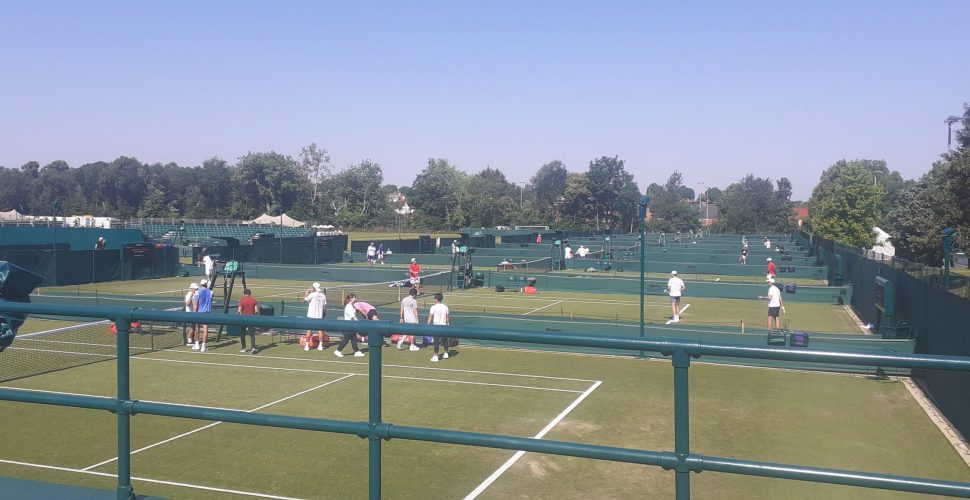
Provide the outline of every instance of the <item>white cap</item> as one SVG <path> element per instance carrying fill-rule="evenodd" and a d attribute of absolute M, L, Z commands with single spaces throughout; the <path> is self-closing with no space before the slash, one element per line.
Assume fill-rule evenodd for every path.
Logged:
<path fill-rule="evenodd" d="M 771 259 L 770 257 L 766 259 L 769 263 L 770 262 L 772 261 L 772 257 Z"/>
<path fill-rule="evenodd" d="M 206 279 L 202 279 L 200 282 L 201 285 L 206 285 L 208 284 L 208 280 Z"/>
<path fill-rule="evenodd" d="M 766 279 L 767 282 L 772 284 L 775 283 L 775 279 L 773 277 L 769 276 Z"/>
<path fill-rule="evenodd" d="M 677 275 L 677 271 L 675 270 L 674 269 L 671 273 L 671 275 Z"/>
<path fill-rule="evenodd" d="M 189 288 L 192 289 L 197 289 L 199 288 L 199 284 L 192 282 Z"/>
<path fill-rule="evenodd" d="M 320 283 L 316 282 L 315 281 L 312 285 L 313 289 L 317 291 L 319 291 L 321 286 Z"/>
<path fill-rule="evenodd" d="M 411 258 L 411 262 L 416 262 L 416 259 L 415 258 Z"/>

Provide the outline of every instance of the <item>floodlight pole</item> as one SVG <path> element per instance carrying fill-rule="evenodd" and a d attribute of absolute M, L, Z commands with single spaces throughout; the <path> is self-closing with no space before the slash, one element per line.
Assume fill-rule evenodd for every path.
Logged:
<path fill-rule="evenodd" d="M 650 196 L 643 195 L 638 205 L 639 225 L 640 268 L 640 337 L 645 338 L 645 227 L 644 227 L 647 208 L 650 200 Z M 644 351 L 639 351 L 639 357 L 645 357 Z"/>
<path fill-rule="evenodd" d="M 947 117 L 944 122 L 947 126 L 948 132 L 947 142 L 948 150 L 949 152 L 951 149 L 952 133 L 952 124 L 960 122 L 961 118 L 952 114 L 951 116 Z"/>

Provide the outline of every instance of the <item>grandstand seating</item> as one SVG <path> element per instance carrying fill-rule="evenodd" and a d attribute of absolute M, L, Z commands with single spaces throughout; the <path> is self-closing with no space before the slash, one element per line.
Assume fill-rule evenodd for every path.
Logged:
<path fill-rule="evenodd" d="M 243 241 L 248 241 L 257 233 L 268 233 L 288 238 L 295 237 L 312 236 L 314 232 L 313 228 L 291 227 L 283 227 L 272 225 L 207 225 L 186 223 L 183 238 L 189 241 L 206 240 L 215 237 L 233 237 Z M 179 228 L 178 224 L 154 224 L 144 223 L 141 230 L 151 239 L 164 241 L 176 238 Z"/>

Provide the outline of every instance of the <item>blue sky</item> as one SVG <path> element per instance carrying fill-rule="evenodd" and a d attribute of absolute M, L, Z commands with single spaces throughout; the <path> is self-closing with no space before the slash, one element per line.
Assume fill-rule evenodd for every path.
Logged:
<path fill-rule="evenodd" d="M 73 166 L 128 154 L 146 162 L 172 162 L 191 167 L 214 155 L 232 161 L 249 151 L 276 151 L 293 155 L 312 141 L 328 149 L 337 170 L 366 158 L 382 164 L 386 183 L 409 185 L 431 157 L 446 158 L 470 174 L 489 166 L 502 170 L 511 181 L 526 181 L 544 163 L 559 158 L 572 171 L 584 171 L 593 157 L 619 155 L 642 189 L 680 170 L 688 187 L 725 186 L 747 175 L 792 179 L 796 199 L 807 199 L 824 168 L 843 158 L 883 159 L 907 178 L 919 178 L 946 148 L 946 116 L 961 113 L 970 96 L 970 67 L 965 62 L 964 20 L 970 17 L 970 1 L 729 2 L 411 1 L 388 2 L 94 1 L 0 1 L 0 115 L 0 165 L 14 168 L 32 159 L 44 164 L 61 158 Z"/>

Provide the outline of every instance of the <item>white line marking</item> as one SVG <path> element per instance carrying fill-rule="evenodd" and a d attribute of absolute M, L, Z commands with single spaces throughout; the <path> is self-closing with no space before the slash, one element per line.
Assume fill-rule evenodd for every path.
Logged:
<path fill-rule="evenodd" d="M 474 500 L 488 487 L 521 458 L 526 452 L 519 450 L 508 460 L 470 493 L 466 495 L 465 500 Z M 597 381 L 575 400 L 544 428 L 539 433 L 534 436 L 534 439 L 541 439 L 596 389 L 602 384 L 602 381 Z"/>
<path fill-rule="evenodd" d="M 522 314 L 522 316 L 528 315 L 528 314 L 542 310 L 555 305 L 563 302 L 560 300 L 555 302 L 554 302 L 542 307 L 534 309 Z"/>
<path fill-rule="evenodd" d="M 175 482 L 132 476 L 132 481 L 137 481 L 196 489 L 241 495 L 283 500 L 301 500 L 297 498 L 227 489 Z M 112 478 L 117 478 L 116 474 L 91 471 L 62 467 L 8 460 L 0 459 L 0 463 L 4 463 L 14 465 L 66 472 L 70 472 Z"/>
<path fill-rule="evenodd" d="M 684 307 L 682 307 L 680 312 L 682 313 L 688 309 L 691 305 L 692 304 L 685 304 Z M 673 322 L 672 318 L 671 320 L 669 320 L 664 324 L 668 325 L 672 323 Z"/>
<path fill-rule="evenodd" d="M 308 373 L 329 374 L 340 374 L 350 376 L 369 376 L 365 373 L 357 373 L 335 372 L 321 370 L 260 366 L 256 365 L 234 364 L 215 363 L 209 362 L 176 360 L 157 358 L 132 358 L 135 359 L 149 361 L 207 365 L 258 369 L 278 371 L 287 371 Z M 442 379 L 438 379 L 411 377 L 388 375 L 384 374 L 382 378 L 395 379 L 400 379 L 412 381 L 421 381 L 488 386 L 510 388 L 541 390 L 555 392 L 561 392 L 578 393 L 583 392 L 578 390 L 547 388 L 532 386 L 516 385 Z"/>
<path fill-rule="evenodd" d="M 473 374 L 482 374 L 503 376 L 581 382 L 592 383 L 596 380 L 562 377 L 487 371 L 442 368 L 419 366 L 388 364 L 384 364 L 384 368 L 394 368 L 411 369 L 433 371 L 442 371 Z M 290 361 L 296 361 L 316 363 L 349 363 L 345 361 L 299 358 L 280 356 L 267 356 L 260 354 L 258 359 L 272 359 Z M 227 356 L 240 357 L 248 359 L 253 359 L 252 355 L 246 354 L 207 352 L 204 356 Z M 175 348 L 173 349 L 166 349 L 159 352 L 167 352 L 188 355 L 199 355 L 195 352 Z"/>
<path fill-rule="evenodd" d="M 79 324 L 37 332 L 32 333 L 18 336 L 19 339 L 28 338 L 34 336 L 48 334 L 67 330 L 78 329 L 91 326 L 98 325 L 107 324 L 111 322 L 104 320 L 100 320 L 102 321 L 97 321 Z"/>
<path fill-rule="evenodd" d="M 352 374 L 348 374 L 343 377 L 330 381 L 280 399 L 246 411 L 248 413 L 252 413 L 291 399 L 313 391 L 320 388 L 342 381 L 352 376 Z M 204 426 L 135 450 L 131 451 L 129 456 L 181 438 L 223 423 L 221 420 Z M 87 471 L 118 460 L 118 457 L 112 458 L 87 467 L 81 470 Z"/>
<path fill-rule="evenodd" d="M 114 354 L 109 354 L 87 353 L 83 352 L 63 351 L 57 351 L 49 349 L 32 348 L 18 347 L 12 347 L 8 350 L 15 351 L 32 351 L 43 352 L 49 354 L 60 354 L 81 355 L 97 356 L 99 357 L 114 358 L 117 356 Z"/>

